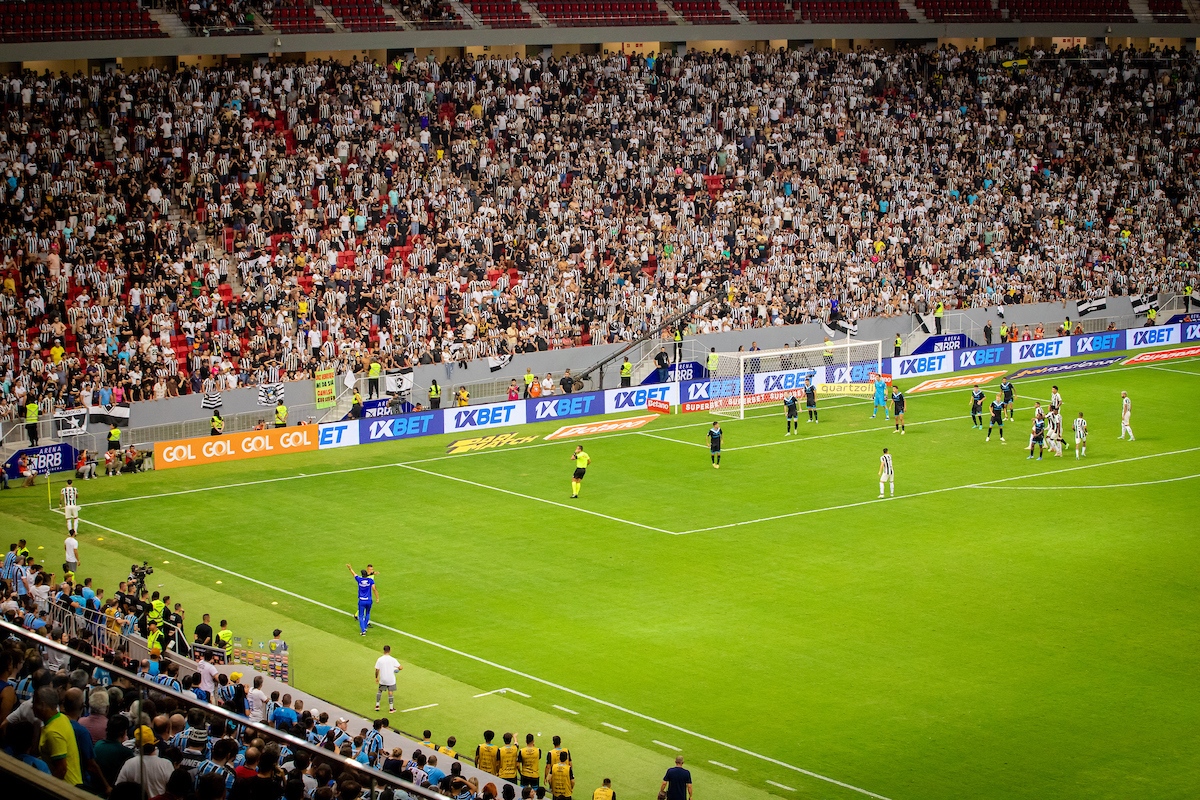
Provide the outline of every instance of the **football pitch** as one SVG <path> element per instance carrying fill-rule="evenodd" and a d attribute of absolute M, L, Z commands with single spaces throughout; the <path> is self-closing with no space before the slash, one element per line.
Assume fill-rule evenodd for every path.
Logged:
<path fill-rule="evenodd" d="M 461 751 L 472 751 L 483 728 L 561 736 L 574 753 L 580 797 L 610 776 L 622 797 L 652 798 L 669 760 L 682 751 L 701 798 L 811 797 L 834 798 L 1194 797 L 1200 782 L 1200 432 L 1193 423 L 1200 360 L 1190 359 L 1017 379 L 1016 419 L 987 443 L 968 417 L 970 387 L 907 394 L 906 434 L 871 413 L 870 399 L 831 398 L 820 401 L 820 421 L 785 437 L 782 405 L 752 409 L 745 420 L 726 420 L 721 469 L 711 468 L 705 433 L 714 417 L 704 413 L 663 416 L 636 430 L 546 441 L 562 422 L 511 429 L 534 441 L 453 455 L 446 448 L 459 434 L 98 480 L 81 485 L 83 575 L 108 566 L 107 587 L 132 560 L 150 559 L 159 583 L 185 602 L 190 627 L 204 610 L 261 639 L 278 625 L 292 645 L 299 688 L 371 715 L 371 667 L 379 645 L 390 643 L 403 664 L 395 728 L 457 735 Z M 1080 410 L 1091 428 L 1086 456 L 1026 460 L 1032 405 L 1048 403 L 1052 383 L 1064 395 L 1064 435 Z M 46 487 L 9 494 L 0 520 L 60 553 L 62 520 L 46 512 Z M 348 563 L 376 566 L 380 596 L 368 637 L 358 635 Z M 579 500 L 570 500 L 571 452 L 580 443 L 592 458 Z M 877 471 L 884 446 L 894 455 L 897 497 L 879 500 Z M 1132 396 L 1134 442 L 1118 441 L 1122 390 Z"/>

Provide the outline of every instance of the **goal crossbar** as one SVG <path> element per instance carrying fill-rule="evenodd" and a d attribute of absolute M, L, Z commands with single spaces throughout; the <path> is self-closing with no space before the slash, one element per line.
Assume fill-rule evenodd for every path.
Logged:
<path fill-rule="evenodd" d="M 830 393 L 830 384 L 867 384 L 882 371 L 883 341 L 862 341 L 843 339 L 815 345 L 765 350 L 718 353 L 716 367 L 709 376 L 709 409 L 715 415 L 743 419 L 746 408 L 781 401 L 789 396 L 803 394 L 806 384 L 822 388 L 822 393 Z"/>

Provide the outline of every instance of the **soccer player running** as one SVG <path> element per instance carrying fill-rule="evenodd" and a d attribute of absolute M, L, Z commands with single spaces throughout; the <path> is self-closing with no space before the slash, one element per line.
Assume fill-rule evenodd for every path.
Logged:
<path fill-rule="evenodd" d="M 571 482 L 572 490 L 571 498 L 574 499 L 578 497 L 586 471 L 592 459 L 584 450 L 582 445 L 577 445 L 570 459 L 576 462 L 576 466 L 574 470 Z"/>
<path fill-rule="evenodd" d="M 795 432 L 798 436 L 798 400 L 794 395 L 790 395 L 783 400 L 786 416 L 786 431 L 785 436 L 790 435 L 793 431 L 793 425 L 795 428 Z"/>
<path fill-rule="evenodd" d="M 1041 410 L 1040 403 L 1037 402 L 1031 430 L 1028 460 L 1033 459 L 1033 452 L 1036 445 L 1038 452 L 1037 460 L 1042 460 L 1043 455 L 1046 429 L 1046 419 Z"/>
<path fill-rule="evenodd" d="M 1127 432 L 1129 441 L 1134 441 L 1134 436 L 1130 426 L 1131 410 L 1131 400 L 1125 391 L 1121 391 L 1122 402 L 1121 415 L 1121 432 L 1119 439 L 1124 439 Z"/>
<path fill-rule="evenodd" d="M 815 388 L 811 382 L 811 378 L 806 377 L 804 388 L 806 407 L 808 414 L 808 422 L 819 423 L 816 401 L 816 395 Z"/>
<path fill-rule="evenodd" d="M 1080 412 L 1077 418 L 1074 420 L 1073 425 L 1075 440 L 1075 455 L 1076 459 L 1086 455 L 1087 423 L 1084 417 L 1084 413 Z"/>
<path fill-rule="evenodd" d="M 971 394 L 971 416 L 973 425 L 973 429 L 983 429 L 983 418 L 982 411 L 985 394 L 980 388 L 978 384 L 975 384 Z"/>
<path fill-rule="evenodd" d="M 987 436 L 984 441 L 989 443 L 993 427 L 998 426 L 999 430 L 1001 443 L 1006 443 L 1003 432 L 1005 402 L 1001 393 L 997 393 L 995 400 L 990 405 L 991 415 L 990 417 Z"/>
<path fill-rule="evenodd" d="M 69 533 L 73 535 L 77 533 L 79 513 L 78 498 L 78 490 L 73 485 L 72 479 L 68 479 L 65 487 L 60 491 L 61 500 L 61 504 Z"/>
<path fill-rule="evenodd" d="M 887 448 L 883 448 L 883 453 L 880 460 L 879 471 L 879 487 L 880 491 L 879 498 L 885 498 L 885 484 L 889 485 L 891 490 L 891 496 L 895 497 L 894 480 L 894 468 L 892 457 Z"/>
<path fill-rule="evenodd" d="M 874 393 L 872 419 L 876 418 L 878 409 L 883 408 L 885 415 L 885 420 L 889 419 L 887 400 L 887 384 L 881 375 L 877 374 L 874 381 Z"/>
<path fill-rule="evenodd" d="M 905 432 L 905 423 L 904 419 L 905 407 L 905 398 L 899 386 L 893 385 L 893 389 L 891 397 L 893 405 L 893 412 L 895 423 L 895 428 L 894 433 L 899 433 L 903 435 Z"/>
<path fill-rule="evenodd" d="M 379 599 L 374 579 L 368 575 L 367 569 L 363 569 L 360 573 L 356 573 L 351 565 L 347 563 L 348 568 L 355 580 L 358 590 L 358 608 L 357 617 L 360 627 L 360 635 L 365 637 L 370 621 L 370 617 L 373 601 Z"/>
<path fill-rule="evenodd" d="M 718 421 L 714 421 L 711 428 L 707 432 L 710 450 L 710 459 L 715 470 L 719 469 L 721 457 L 721 447 L 723 434 Z"/>
<path fill-rule="evenodd" d="M 1010 420 L 1014 418 L 1015 410 L 1015 390 L 1013 384 L 1006 378 L 1002 380 L 1000 387 L 1004 400 L 1004 404 L 1008 411 L 1008 417 Z"/>

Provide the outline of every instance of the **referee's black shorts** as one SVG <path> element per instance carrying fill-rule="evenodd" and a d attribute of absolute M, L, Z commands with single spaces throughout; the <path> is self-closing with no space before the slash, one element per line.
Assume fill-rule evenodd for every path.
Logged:
<path fill-rule="evenodd" d="M 584 477 L 586 472 L 586 468 L 576 468 L 573 473 L 573 480 L 582 480 Z"/>

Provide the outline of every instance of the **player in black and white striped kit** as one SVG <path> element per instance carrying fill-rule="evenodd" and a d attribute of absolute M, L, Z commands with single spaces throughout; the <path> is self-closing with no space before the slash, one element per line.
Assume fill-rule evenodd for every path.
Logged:
<path fill-rule="evenodd" d="M 69 532 L 73 534 L 77 532 L 79 510 L 77 488 L 73 486 L 73 481 L 68 479 L 66 485 L 60 492 L 61 498 L 61 503 Z"/>
<path fill-rule="evenodd" d="M 885 498 L 885 484 L 889 485 L 891 490 L 891 496 L 895 497 L 894 480 L 894 468 L 892 457 L 888 452 L 888 448 L 884 448 L 880 461 L 879 472 L 879 483 L 880 491 L 879 498 Z"/>

